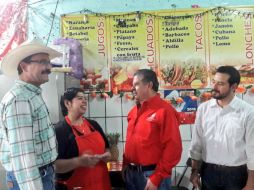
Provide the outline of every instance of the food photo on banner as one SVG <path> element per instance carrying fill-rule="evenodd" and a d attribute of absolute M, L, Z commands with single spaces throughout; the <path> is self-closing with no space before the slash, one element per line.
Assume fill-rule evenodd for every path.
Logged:
<path fill-rule="evenodd" d="M 110 85 L 108 59 L 108 54 L 109 56 L 106 40 L 107 42 L 107 33 L 105 19 L 103 16 L 89 15 L 89 17 L 84 14 L 79 14 L 77 15 L 62 15 L 61 18 L 62 37 L 75 39 L 79 41 L 82 47 L 83 67 L 80 71 L 83 75 L 79 82 L 81 86 L 86 92 L 91 91 L 110 91 Z"/>
<path fill-rule="evenodd" d="M 158 49 L 159 59 L 158 66 L 159 70 L 160 88 L 163 89 L 190 89 L 203 88 L 207 86 L 208 76 L 207 72 L 208 68 L 208 64 L 206 56 L 208 47 L 206 47 L 205 38 L 206 32 L 204 27 L 206 20 L 202 13 L 205 9 L 192 9 L 187 11 L 190 16 L 186 16 L 186 18 L 182 18 L 183 12 L 182 10 L 177 10 L 170 16 L 166 10 L 157 12 L 160 17 L 161 15 L 161 19 L 158 19 L 158 23 L 159 28 L 158 33 Z"/>
<path fill-rule="evenodd" d="M 164 90 L 164 99 L 174 106 L 175 110 L 176 109 L 179 114 L 181 124 L 193 124 L 195 120 L 195 114 L 197 109 L 198 103 L 198 99 L 195 95 L 195 90 L 191 89 L 186 89 L 184 90 Z"/>
<path fill-rule="evenodd" d="M 207 67 L 205 63 L 200 59 L 196 59 L 192 58 L 185 61 L 180 60 L 169 60 L 162 62 L 160 69 L 160 76 L 161 80 L 162 88 L 167 89 L 178 88 L 176 89 L 183 88 L 202 88 L 206 87 L 208 75 L 207 74 Z"/>

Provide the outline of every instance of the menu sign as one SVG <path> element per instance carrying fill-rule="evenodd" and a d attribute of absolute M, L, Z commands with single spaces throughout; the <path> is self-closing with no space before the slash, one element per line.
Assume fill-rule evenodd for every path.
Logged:
<path fill-rule="evenodd" d="M 85 90 L 103 90 L 110 91 L 108 65 L 108 57 L 107 32 L 106 28 L 107 23 L 104 17 L 91 16 L 87 17 L 86 15 L 76 15 L 74 16 L 64 16 L 62 19 L 62 29 L 63 37 L 78 39 L 83 46 L 83 55 L 84 73 L 84 77 L 81 81 L 81 86 L 82 84 Z"/>
<path fill-rule="evenodd" d="M 226 12 L 223 13 L 219 12 L 209 14 L 209 40 L 209 48 L 210 46 L 209 55 L 210 69 L 212 74 L 214 74 L 215 68 L 222 65 L 233 65 L 238 69 L 241 74 L 243 84 L 249 84 L 254 82 L 254 76 L 253 53 L 253 23 L 252 16 L 247 14 L 241 17 L 237 16 L 237 18 L 233 12 Z"/>
<path fill-rule="evenodd" d="M 233 10 L 224 8 L 212 9 L 200 9 L 157 11 L 150 11 L 139 13 L 104 15 L 106 16 L 88 15 L 86 20 L 84 15 L 62 16 L 62 31 L 63 37 L 66 37 L 78 39 L 83 45 L 85 76 L 82 81 L 86 89 L 124 91 L 130 91 L 132 87 L 133 74 L 140 68 L 146 68 L 153 69 L 158 75 L 160 83 L 160 89 L 188 89 L 205 88 L 209 86 L 209 82 L 216 68 L 221 65 L 233 65 L 239 70 L 242 76 L 242 83 L 247 84 L 254 83 L 253 33 L 253 7 L 239 8 Z"/>
<path fill-rule="evenodd" d="M 206 60 L 206 53 L 205 30 L 204 22 L 205 18 L 201 15 L 196 14 L 195 16 L 184 19 L 181 18 L 182 12 L 176 12 L 172 15 L 168 16 L 168 13 L 164 13 L 160 12 L 159 15 L 163 18 L 159 20 L 158 28 L 159 34 L 159 49 L 160 61 L 159 63 L 161 87 L 164 89 L 181 88 L 201 88 L 207 86 L 207 78 L 206 71 L 207 67 Z"/>
<path fill-rule="evenodd" d="M 110 38 L 110 61 L 111 65 L 110 69 L 111 71 L 112 87 L 121 90 L 127 91 L 131 90 L 132 86 L 133 75 L 138 69 L 143 68 L 155 68 L 156 64 L 156 53 L 155 44 L 154 25 L 154 21 L 153 17 L 149 16 L 142 16 L 142 18 L 138 15 L 131 15 L 122 17 L 118 16 L 114 17 L 109 20 L 109 25 L 112 26 L 109 30 Z"/>

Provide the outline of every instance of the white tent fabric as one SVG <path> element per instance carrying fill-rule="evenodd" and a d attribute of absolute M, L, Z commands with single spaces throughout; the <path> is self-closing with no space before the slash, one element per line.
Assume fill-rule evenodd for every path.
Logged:
<path fill-rule="evenodd" d="M 18 45 L 24 41 L 25 41 L 27 32 L 27 0 L 10 0 L 8 1 L 0 1 L 0 16 L 1 14 L 0 21 L 1 25 L 0 26 L 0 62 L 4 56 L 9 50 L 14 48 Z"/>

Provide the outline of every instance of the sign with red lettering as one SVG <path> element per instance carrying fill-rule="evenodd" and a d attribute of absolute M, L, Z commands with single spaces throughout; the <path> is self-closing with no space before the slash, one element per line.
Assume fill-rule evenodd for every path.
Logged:
<path fill-rule="evenodd" d="M 181 112 L 177 113 L 179 114 L 179 119 L 181 124 L 193 124 L 195 123 L 196 113 L 197 112 Z"/>

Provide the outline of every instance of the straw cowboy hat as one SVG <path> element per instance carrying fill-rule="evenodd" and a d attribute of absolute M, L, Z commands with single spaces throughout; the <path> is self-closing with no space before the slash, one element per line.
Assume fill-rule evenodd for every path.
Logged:
<path fill-rule="evenodd" d="M 0 65 L 0 69 L 3 73 L 4 74 L 10 76 L 17 76 L 18 74 L 17 68 L 20 62 L 27 57 L 35 54 L 42 53 L 47 53 L 49 56 L 50 60 L 56 57 L 58 57 L 62 55 L 61 53 L 43 44 L 40 40 L 36 39 L 31 41 L 26 41 L 14 49 L 9 51 L 5 56 L 2 61 Z"/>

